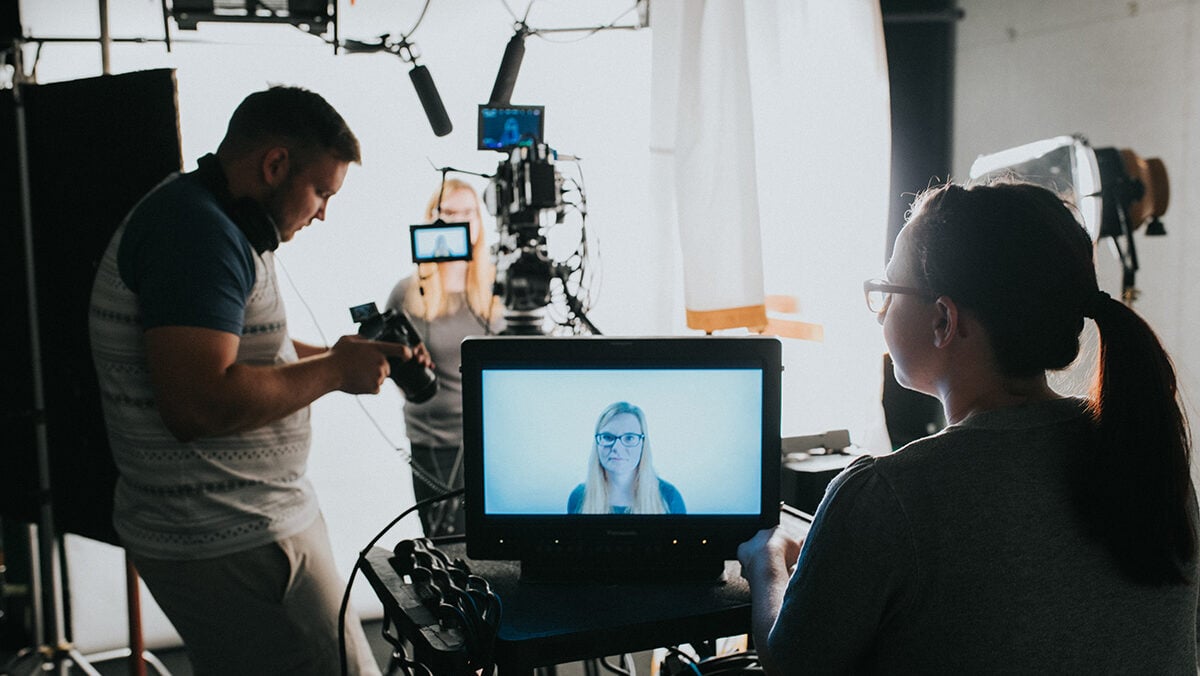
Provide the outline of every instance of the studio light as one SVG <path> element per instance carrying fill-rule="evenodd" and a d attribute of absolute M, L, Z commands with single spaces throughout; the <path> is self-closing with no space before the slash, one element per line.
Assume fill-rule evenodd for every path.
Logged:
<path fill-rule="evenodd" d="M 329 3 L 325 0 L 172 0 L 171 4 L 163 3 L 163 10 L 177 21 L 180 30 L 195 30 L 200 22 L 278 23 L 289 24 L 302 28 L 315 35 L 324 34 L 336 21 L 336 3 Z"/>
<path fill-rule="evenodd" d="M 985 182 L 1006 177 L 1038 184 L 1055 192 L 1077 207 L 1084 226 L 1095 242 L 1106 238 L 1123 267 L 1123 298 L 1127 303 L 1135 299 L 1134 277 L 1138 268 L 1133 232 L 1145 225 L 1145 235 L 1155 236 L 1166 234 L 1160 218 L 1168 208 L 1169 184 L 1164 163 L 1158 158 L 1144 159 L 1131 150 L 1111 147 L 1093 148 L 1081 134 L 1041 140 L 977 157 L 969 173 L 973 182 Z"/>

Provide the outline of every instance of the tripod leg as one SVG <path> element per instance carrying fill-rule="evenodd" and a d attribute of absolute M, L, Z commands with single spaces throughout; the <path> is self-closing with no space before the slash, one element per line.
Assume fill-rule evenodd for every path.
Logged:
<path fill-rule="evenodd" d="M 125 563 L 127 595 L 129 642 L 130 646 L 129 667 L 130 676 L 146 676 L 147 672 L 144 656 L 145 649 L 142 629 L 139 586 L 139 577 L 132 561 L 126 553 Z"/>
<path fill-rule="evenodd" d="M 100 672 L 96 670 L 78 650 L 73 647 L 68 647 L 63 656 L 68 659 L 71 664 L 89 676 L 103 676 Z M 70 672 L 70 665 L 64 662 L 60 662 L 63 676 L 67 676 Z"/>
<path fill-rule="evenodd" d="M 37 526 L 33 524 L 27 524 L 27 533 L 29 544 L 30 574 L 30 599 L 33 618 L 33 646 L 44 646 L 46 642 L 46 626 L 43 587 L 44 581 L 42 577 L 42 563 Z"/>

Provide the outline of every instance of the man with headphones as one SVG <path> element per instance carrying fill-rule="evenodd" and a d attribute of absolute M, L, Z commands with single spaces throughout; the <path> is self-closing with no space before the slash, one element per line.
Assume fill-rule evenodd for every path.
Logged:
<path fill-rule="evenodd" d="M 197 171 L 172 175 L 141 200 L 116 232 L 98 270 L 91 297 L 90 332 L 110 442 L 119 471 L 113 525 L 146 584 L 184 640 L 197 674 L 333 674 L 339 672 L 338 613 L 344 584 L 337 572 L 314 490 L 305 473 L 310 444 L 309 403 L 329 392 L 377 393 L 389 372 L 387 357 L 428 359 L 401 345 L 343 336 L 329 350 L 290 339 L 276 276 L 273 250 L 315 219 L 323 220 L 328 201 L 340 189 L 350 163 L 360 161 L 359 143 L 340 115 L 321 96 L 298 87 L 275 87 L 249 95 L 235 110 L 217 153 L 200 159 Z M 350 674 L 379 674 L 359 622 L 351 616 L 346 623 Z"/>

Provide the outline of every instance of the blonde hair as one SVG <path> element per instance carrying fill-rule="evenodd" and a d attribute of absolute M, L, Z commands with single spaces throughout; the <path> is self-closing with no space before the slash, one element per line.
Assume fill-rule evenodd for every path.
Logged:
<path fill-rule="evenodd" d="M 645 416 L 641 408 L 626 402 L 615 402 L 604 409 L 597 420 L 594 431 L 597 435 L 606 423 L 619 414 L 631 414 L 638 420 L 643 436 L 641 457 L 635 473 L 633 489 L 634 496 L 633 504 L 629 505 L 631 514 L 667 514 L 667 507 L 663 500 L 657 475 L 653 467 L 649 434 Z M 607 475 L 600 462 L 598 445 L 593 436 L 581 512 L 585 514 L 610 514 L 611 508 Z"/>
<path fill-rule="evenodd" d="M 417 274 L 411 277 L 403 308 L 411 315 L 420 317 L 427 321 L 433 320 L 451 313 L 458 308 L 452 306 L 450 295 L 445 293 L 439 263 L 423 263 L 418 265 Z M 481 223 L 477 239 L 472 244 L 472 254 L 467 266 L 465 295 L 468 306 L 473 313 L 487 321 L 493 316 L 498 300 L 493 293 L 495 270 L 484 242 L 484 234 Z M 449 196 L 459 192 L 470 193 L 481 219 L 483 210 L 477 191 L 469 184 L 457 179 L 447 179 L 435 190 L 427 203 L 424 216 L 427 222 L 432 222 L 438 214 L 439 205 Z"/>

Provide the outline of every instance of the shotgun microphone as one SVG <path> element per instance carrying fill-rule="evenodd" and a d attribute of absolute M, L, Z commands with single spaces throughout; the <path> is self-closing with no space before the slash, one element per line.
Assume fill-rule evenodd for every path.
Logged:
<path fill-rule="evenodd" d="M 525 50 L 524 42 L 525 32 L 518 30 L 507 44 L 489 101 L 490 104 L 509 105 Z"/>
<path fill-rule="evenodd" d="M 417 65 L 409 72 L 410 76 L 426 115 L 436 136 L 440 137 L 449 134 L 453 127 L 428 69 L 422 65 Z"/>

